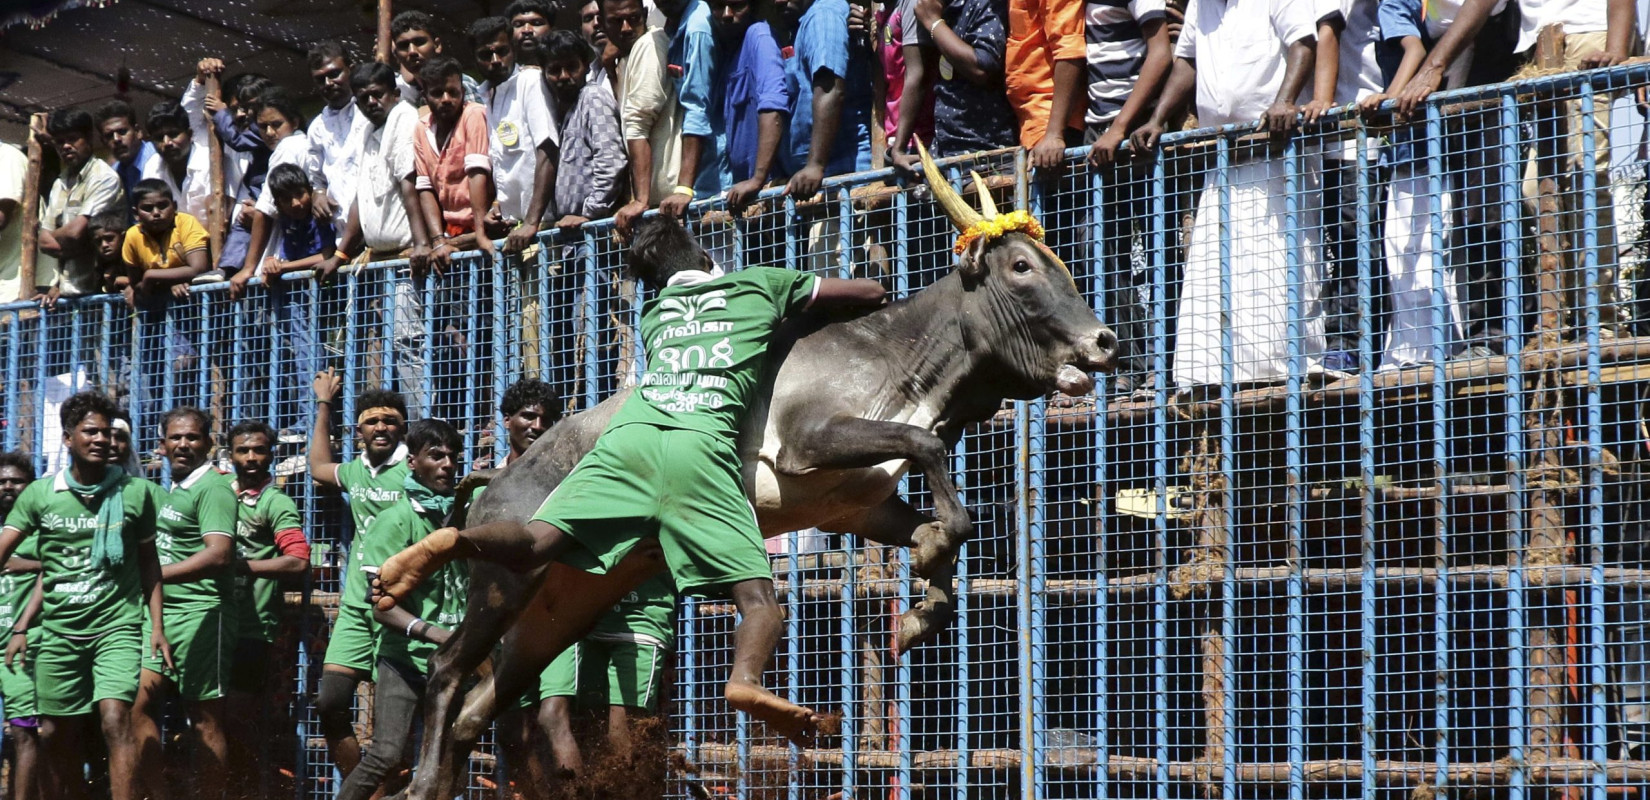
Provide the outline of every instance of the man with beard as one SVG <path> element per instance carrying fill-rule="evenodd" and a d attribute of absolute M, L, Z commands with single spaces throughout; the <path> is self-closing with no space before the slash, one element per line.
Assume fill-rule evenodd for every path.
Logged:
<path fill-rule="evenodd" d="M 310 474 L 318 484 L 340 490 L 348 496 L 353 529 L 339 610 L 325 655 L 319 690 L 314 705 L 335 764 L 346 778 L 362 759 L 351 718 L 351 705 L 358 684 L 369 677 L 375 663 L 377 632 L 367 600 L 367 576 L 362 573 L 368 534 L 376 517 L 404 500 L 407 450 L 402 441 L 406 430 L 406 408 L 399 394 L 376 389 L 363 392 L 356 401 L 357 433 L 363 446 L 360 457 L 343 464 L 335 462 L 330 439 L 333 411 L 343 379 L 330 369 L 316 376 L 313 386 L 316 400 L 316 420 L 309 451 Z"/>
<path fill-rule="evenodd" d="M 49 796 L 78 796 L 88 746 L 79 739 L 94 713 L 108 749 L 110 790 L 113 800 L 133 800 L 137 795 L 135 776 L 137 753 L 130 719 L 144 655 L 158 656 L 172 667 L 171 648 L 161 624 L 163 596 L 155 536 L 160 490 L 149 482 L 126 473 L 111 461 L 114 420 L 119 412 L 111 399 L 92 391 L 70 396 L 59 412 L 70 464 L 57 474 L 34 481 L 19 495 L 0 532 L 0 562 L 10 558 L 25 540 L 35 540 L 42 556 L 43 603 L 37 620 L 38 646 L 33 648 L 37 709 L 41 716 L 41 744 L 50 764 Z"/>
<path fill-rule="evenodd" d="M 43 596 L 40 592 L 40 563 L 38 559 L 38 543 L 31 540 L 21 545 L 0 574 L 0 624 L 11 630 L 4 667 L 0 667 L 0 697 L 7 726 L 11 732 L 13 758 L 8 796 L 20 800 L 37 800 L 39 755 L 38 723 L 32 663 L 24 650 L 27 645 L 29 627 L 38 613 Z M 37 476 L 28 455 L 21 452 L 0 453 L 0 519 L 9 514 L 22 492 Z"/>

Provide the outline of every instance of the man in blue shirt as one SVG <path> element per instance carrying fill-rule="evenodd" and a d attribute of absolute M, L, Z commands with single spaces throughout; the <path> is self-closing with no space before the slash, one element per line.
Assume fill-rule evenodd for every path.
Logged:
<path fill-rule="evenodd" d="M 111 165 L 121 180 L 128 204 L 128 222 L 132 221 L 130 206 L 136 202 L 132 200 L 134 187 L 142 177 L 142 167 L 157 152 L 153 144 L 146 140 L 138 124 L 135 110 L 126 101 L 112 100 L 99 108 L 96 114 L 99 133 L 111 155 Z"/>
<path fill-rule="evenodd" d="M 754 20 L 752 0 L 709 0 L 718 38 L 723 49 L 736 55 L 727 65 L 724 89 L 723 115 L 727 130 L 727 157 L 732 183 L 727 200 L 729 208 L 738 210 L 753 201 L 771 177 L 786 177 L 779 155 L 791 102 L 782 52 L 767 22 Z"/>
<path fill-rule="evenodd" d="M 869 52 L 854 59 L 847 26 L 848 8 L 847 0 L 781 0 L 786 17 L 797 21 L 792 57 L 784 62 L 793 106 L 789 127 L 790 141 L 786 152 L 788 168 L 792 173 L 787 192 L 800 201 L 816 195 L 825 177 L 870 169 L 870 107 L 872 103 Z"/>
<path fill-rule="evenodd" d="M 726 155 L 726 130 L 722 112 L 722 94 L 725 72 L 721 67 L 718 43 L 713 29 L 711 9 L 704 0 L 688 0 L 684 5 L 668 0 L 658 5 L 668 16 L 667 30 L 672 33 L 667 60 L 673 71 L 679 70 L 677 98 L 683 112 L 679 176 L 676 191 L 660 201 L 660 212 L 668 216 L 679 218 L 694 199 L 716 196 L 725 191 L 729 183 Z"/>

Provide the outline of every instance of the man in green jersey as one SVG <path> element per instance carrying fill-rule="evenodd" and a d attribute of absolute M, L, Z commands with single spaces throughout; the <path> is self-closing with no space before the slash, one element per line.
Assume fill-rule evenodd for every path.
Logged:
<path fill-rule="evenodd" d="M 373 795 L 386 775 L 405 759 L 426 686 L 430 657 L 464 616 L 469 574 L 466 565 L 448 564 L 417 590 L 410 592 L 399 607 L 374 613 L 375 621 L 382 626 L 377 654 L 372 743 L 357 766 L 344 780 L 336 800 L 365 800 Z M 439 528 L 452 506 L 462 442 L 457 432 L 445 421 L 432 419 L 413 422 L 407 438 L 410 473 L 404 480 L 407 500 L 384 511 L 373 523 L 366 539 L 365 565 L 370 569 Z"/>
<path fill-rule="evenodd" d="M 236 634 L 233 607 L 233 561 L 237 506 L 230 478 L 218 471 L 210 459 L 214 448 L 211 416 L 197 408 L 182 405 L 167 412 L 161 420 L 161 455 L 167 460 L 172 482 L 157 513 L 156 541 L 164 586 L 163 621 L 173 652 L 169 663 L 153 656 L 144 661 L 132 724 L 139 747 L 139 778 L 153 800 L 163 800 L 172 793 L 165 777 L 159 719 L 168 691 L 182 699 L 184 711 L 200 741 L 193 772 L 204 797 L 225 787 L 227 748 L 223 725 L 223 697 Z"/>
<path fill-rule="evenodd" d="M 38 725 L 32 667 L 26 653 L 29 625 L 37 615 L 42 598 L 39 592 L 40 565 L 35 539 L 22 543 L 0 573 L 0 625 L 10 631 L 5 664 L 0 667 L 0 700 L 13 745 L 13 759 L 8 797 L 18 800 L 35 800 L 38 796 L 37 772 L 39 755 L 37 731 Z M 8 514 L 23 491 L 37 476 L 28 455 L 20 452 L 0 453 L 0 520 Z"/>
<path fill-rule="evenodd" d="M 316 401 L 316 418 L 308 455 L 311 478 L 319 485 L 335 488 L 347 495 L 353 526 L 338 612 L 325 654 L 319 689 L 314 705 L 335 764 L 341 773 L 348 776 L 362 756 L 351 718 L 351 706 L 358 684 L 369 677 L 374 666 L 377 637 L 367 596 L 368 583 L 360 569 L 372 521 L 383 511 L 403 501 L 407 451 L 403 443 L 407 425 L 406 405 L 399 394 L 383 390 L 366 390 L 355 400 L 356 433 L 361 443 L 361 456 L 344 464 L 335 463 L 330 438 L 334 407 L 341 389 L 342 377 L 330 368 L 316 376 L 313 385 Z"/>
<path fill-rule="evenodd" d="M 137 751 L 130 722 L 144 651 L 172 667 L 171 648 L 163 628 L 163 591 L 155 538 L 160 490 L 152 484 L 109 465 L 115 404 L 103 394 L 84 392 L 68 398 L 59 412 L 70 463 L 67 469 L 32 483 L 19 497 L 0 532 L 0 562 L 10 558 L 26 538 L 36 540 L 42 559 L 43 604 L 38 619 L 39 645 L 33 649 L 37 709 L 41 716 L 41 744 L 49 765 L 44 797 L 81 794 L 69 785 L 83 780 L 82 766 L 89 748 L 79 741 L 88 715 L 97 712 L 108 751 L 111 796 L 115 800 L 135 800 Z"/>
<path fill-rule="evenodd" d="M 606 712 L 606 755 L 623 765 L 623 769 L 639 777 L 635 787 L 647 796 L 664 794 L 664 759 L 647 757 L 658 754 L 634 753 L 631 717 L 655 715 L 674 640 L 676 593 L 667 573 L 653 576 L 622 599 L 584 640 L 560 654 L 540 676 L 539 722 L 551 746 L 555 765 L 561 778 L 575 785 L 587 774 L 573 726 L 573 712 Z"/>
<path fill-rule="evenodd" d="M 391 607 L 426 576 L 457 558 L 482 557 L 524 570 L 556 560 L 593 573 L 613 569 L 641 540 L 656 536 L 678 591 L 696 595 L 729 594 L 740 613 L 732 675 L 723 693 L 731 706 L 761 719 L 777 732 L 796 741 L 810 741 L 819 719 L 816 713 L 779 698 L 761 686 L 761 676 L 777 644 L 782 621 L 760 530 L 744 489 L 736 440 L 740 423 L 760 381 L 770 341 L 782 320 L 805 309 L 878 305 L 885 290 L 876 281 L 831 279 L 785 269 L 755 268 L 724 275 L 684 229 L 662 219 L 637 227 L 630 253 L 631 272 L 657 293 L 644 307 L 641 327 L 649 364 L 639 386 L 612 419 L 594 447 L 548 497 L 529 523 L 498 522 L 462 531 L 443 529 L 383 565 L 379 608 Z M 572 643 L 551 642 L 554 653 Z"/>
<path fill-rule="evenodd" d="M 301 517 L 293 500 L 276 486 L 271 471 L 276 432 L 262 421 L 241 421 L 231 428 L 228 437 L 235 474 L 232 486 L 239 504 L 236 525 L 234 572 L 234 606 L 238 635 L 228 676 L 228 716 L 246 727 L 247 735 L 230 738 L 230 784 L 255 791 L 264 772 L 260 767 L 272 732 L 269 723 L 273 711 L 270 684 L 282 602 L 280 581 L 301 578 L 310 568 L 310 546 L 302 529 Z"/>

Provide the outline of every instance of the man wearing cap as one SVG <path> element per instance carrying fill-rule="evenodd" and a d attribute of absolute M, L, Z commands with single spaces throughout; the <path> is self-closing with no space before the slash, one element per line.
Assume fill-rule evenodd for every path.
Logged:
<path fill-rule="evenodd" d="M 354 529 L 337 617 L 324 658 L 323 670 L 315 705 L 334 763 L 345 777 L 356 767 L 362 755 L 351 719 L 351 705 L 358 683 L 369 678 L 376 659 L 377 630 L 367 598 L 367 581 L 361 570 L 366 534 L 376 516 L 404 499 L 404 482 L 408 476 L 407 453 L 403 441 L 407 427 L 407 409 L 400 395 L 380 388 L 363 392 L 356 401 L 356 432 L 363 450 L 357 458 L 342 464 L 335 462 L 330 437 L 334 406 L 343 380 L 332 368 L 317 375 L 313 384 L 316 401 L 316 417 L 309 452 L 309 473 L 318 484 L 336 488 L 347 496 Z"/>

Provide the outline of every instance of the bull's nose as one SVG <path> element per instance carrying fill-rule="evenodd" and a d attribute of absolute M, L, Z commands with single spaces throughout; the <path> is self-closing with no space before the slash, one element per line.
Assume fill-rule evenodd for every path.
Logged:
<path fill-rule="evenodd" d="M 1114 331 L 1106 326 L 1102 326 L 1097 333 L 1095 341 L 1097 356 L 1096 370 L 1102 372 L 1110 372 L 1115 369 L 1118 350 L 1118 340 Z"/>

